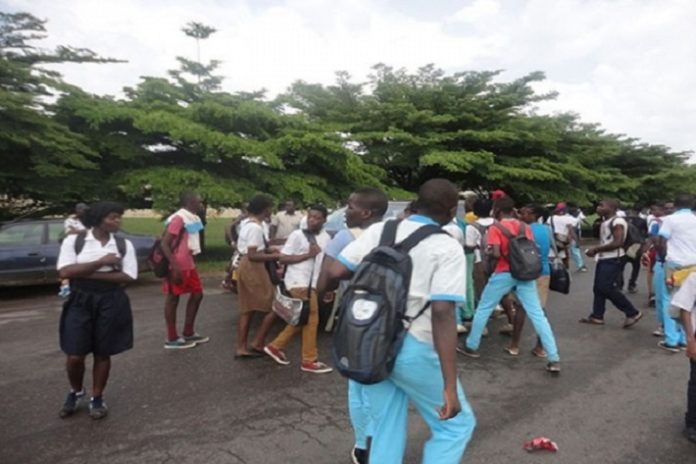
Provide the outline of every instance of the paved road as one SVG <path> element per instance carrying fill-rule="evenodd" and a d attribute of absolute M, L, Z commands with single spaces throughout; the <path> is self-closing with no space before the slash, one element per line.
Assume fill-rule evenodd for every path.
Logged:
<path fill-rule="evenodd" d="M 136 349 L 114 358 L 112 379 L 106 394 L 111 416 L 95 423 L 83 412 L 65 421 L 56 417 L 67 387 L 57 337 L 60 303 L 51 289 L 24 289 L 0 294 L 0 464 L 62 463 L 304 463 L 309 464 L 346 463 L 352 443 L 346 408 L 346 383 L 338 374 L 316 376 L 299 372 L 299 339 L 288 353 L 294 364 L 282 368 L 269 360 L 237 361 L 232 357 L 237 319 L 235 297 L 215 291 L 212 279 L 200 318 L 199 331 L 213 337 L 210 343 L 188 351 L 166 353 L 163 349 L 162 299 L 153 280 L 131 288 L 136 324 Z M 610 309 L 605 327 L 580 326 L 576 319 L 588 313 L 592 274 L 576 275 L 570 297 L 553 294 L 548 305 L 563 359 L 563 373 L 555 379 L 544 372 L 544 363 L 526 354 L 533 344 L 530 324 L 526 329 L 522 356 L 513 359 L 501 351 L 506 339 L 496 334 L 483 340 L 481 360 L 459 359 L 464 387 L 479 423 L 463 462 L 488 464 L 509 463 L 696 463 L 696 446 L 681 438 L 688 364 L 683 354 L 671 355 L 656 348 L 654 312 L 649 309 L 644 320 L 632 330 L 622 330 L 620 312 Z M 412 414 L 406 463 L 417 463 L 428 431 L 419 417 Z M 522 450 L 523 441 L 543 434 L 556 441 L 561 449 L 558 454 L 529 454 Z M 321 335 L 320 351 L 327 355 L 330 337 Z M 644 304 L 644 288 L 633 300 Z M 490 323 L 494 333 L 503 320 Z"/>

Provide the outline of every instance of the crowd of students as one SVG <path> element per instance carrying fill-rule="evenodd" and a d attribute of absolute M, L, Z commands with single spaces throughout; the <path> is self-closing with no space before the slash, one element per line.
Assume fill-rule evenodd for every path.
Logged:
<path fill-rule="evenodd" d="M 532 203 L 517 209 L 513 199 L 500 190 L 488 195 L 465 192 L 466 217 L 456 217 L 460 195 L 455 185 L 444 179 L 432 179 L 421 186 L 416 200 L 402 213 L 394 231 L 396 244 L 404 242 L 421 228 L 436 225 L 447 233 L 426 235 L 407 251 L 413 266 L 405 312 L 413 318 L 387 379 L 372 385 L 348 380 L 348 404 L 355 442 L 350 458 L 355 463 L 401 463 L 405 448 L 408 404 L 412 402 L 433 432 L 424 449 L 423 463 L 459 463 L 476 424 L 457 374 L 456 353 L 477 359 L 488 321 L 495 311 L 507 314 L 509 325 L 503 329 L 512 337 L 505 353 L 518 357 L 522 329 L 528 316 L 538 337 L 531 354 L 546 361 L 546 371 L 557 375 L 561 370 L 559 351 L 553 330 L 545 313 L 551 278 L 552 262 L 561 260 L 568 269 L 571 257 L 578 272 L 587 272 L 580 246 L 581 229 L 586 219 L 576 205 L 562 202 L 549 208 Z M 357 268 L 370 252 L 384 243 L 387 196 L 376 188 L 361 188 L 349 196 L 345 217 L 346 227 L 331 238 L 324 229 L 328 209 L 314 204 L 301 214 L 291 201 L 274 217 L 272 198 L 257 194 L 245 206 L 244 214 L 232 224 L 226 235 L 236 251 L 222 285 L 237 291 L 240 310 L 235 357 L 243 360 L 267 356 L 285 367 L 291 363 L 284 351 L 295 335 L 301 334 L 301 371 L 318 374 L 329 373 L 333 369 L 320 360 L 316 342 L 320 303 L 338 302 Z M 592 312 L 579 321 L 590 326 L 603 326 L 606 299 L 626 315 L 622 326 L 628 330 L 644 316 L 622 292 L 625 263 L 640 261 L 647 268 L 651 302 L 655 304 L 658 322 L 659 347 L 671 352 L 686 351 L 691 363 L 685 433 L 688 439 L 696 442 L 696 347 L 695 330 L 696 271 L 696 218 L 692 196 L 683 194 L 672 204 L 658 203 L 651 208 L 650 215 L 622 214 L 617 200 L 602 200 L 597 207 L 599 244 L 584 251 L 587 257 L 596 259 Z M 85 230 L 78 228 L 63 241 L 58 266 L 61 278 L 69 279 L 70 292 L 61 316 L 60 333 L 71 389 L 60 412 L 61 418 L 73 415 L 84 397 L 85 356 L 94 354 L 94 371 L 90 415 L 97 420 L 108 414 L 102 395 L 109 375 L 110 357 L 133 347 L 132 316 L 124 285 L 138 278 L 133 245 L 115 236 L 124 210 L 115 203 L 103 202 L 78 211 Z M 162 284 L 165 297 L 166 349 L 187 349 L 210 340 L 194 330 L 203 292 L 194 261 L 200 249 L 202 196 L 189 192 L 181 195 L 181 209 L 166 219 L 166 229 L 159 245 L 170 266 Z M 288 325 L 269 343 L 268 339 L 276 318 L 272 303 L 281 290 L 296 299 L 308 301 L 308 317 L 303 325 Z M 176 314 L 180 296 L 189 294 L 182 333 L 178 335 Z M 532 258 L 518 255 L 522 242 L 533 243 L 534 269 L 520 269 Z M 637 249 L 628 245 L 635 228 L 646 235 Z M 629 278 L 628 292 L 635 290 L 638 273 Z M 254 317 L 260 319 L 250 341 L 249 337 Z M 634 216 L 645 222 L 645 232 L 641 230 Z M 285 267 L 281 278 L 277 267 Z"/>

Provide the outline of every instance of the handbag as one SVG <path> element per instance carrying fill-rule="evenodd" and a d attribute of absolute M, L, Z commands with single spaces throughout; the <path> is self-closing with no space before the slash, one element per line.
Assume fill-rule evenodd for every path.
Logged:
<path fill-rule="evenodd" d="M 551 269 L 549 287 L 550 290 L 564 294 L 568 294 L 570 290 L 571 277 L 569 271 L 565 266 L 562 259 L 560 258 L 555 240 L 552 239 L 551 242 L 554 253 L 554 257 L 550 264 Z"/>
<path fill-rule="evenodd" d="M 312 292 L 312 284 L 316 263 L 316 257 L 313 257 L 314 262 L 310 276 L 307 291 L 307 300 L 296 298 L 290 296 L 283 282 L 277 284 L 272 308 L 275 313 L 289 325 L 294 326 L 303 326 L 307 324 L 309 317 Z M 310 244 L 316 244 L 316 238 L 305 230 L 304 232 Z"/>

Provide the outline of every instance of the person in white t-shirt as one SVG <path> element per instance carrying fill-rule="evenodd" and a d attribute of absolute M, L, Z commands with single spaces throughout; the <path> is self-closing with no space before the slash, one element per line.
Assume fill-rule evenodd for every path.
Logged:
<path fill-rule="evenodd" d="M 573 251 L 574 247 L 578 249 L 577 253 L 573 253 L 576 265 L 579 272 L 586 272 L 586 268 L 583 261 L 577 245 L 578 241 L 576 231 L 579 224 L 579 219 L 569 214 L 565 203 L 558 203 L 556 207 L 553 215 L 549 218 L 548 223 L 553 228 L 555 242 L 560 256 L 568 269 L 569 267 L 569 256 Z M 580 256 L 578 261 L 577 256 Z"/>
<path fill-rule="evenodd" d="M 643 315 L 617 287 L 617 278 L 622 269 L 625 253 L 623 246 L 626 239 L 628 227 L 626 220 L 617 216 L 618 200 L 603 200 L 598 204 L 597 213 L 604 219 L 600 228 L 600 245 L 587 250 L 586 255 L 597 260 L 593 290 L 594 294 L 593 310 L 589 317 L 581 318 L 580 322 L 597 325 L 603 325 L 607 299 L 611 301 L 626 317 L 623 328 L 629 328 L 639 321 Z"/>
<path fill-rule="evenodd" d="M 294 326 L 288 325 L 272 342 L 265 346 L 264 351 L 274 360 L 283 366 L 291 363 L 287 360 L 284 350 L 295 335 L 302 332 L 302 360 L 301 371 L 315 373 L 329 373 L 333 369 L 318 360 L 317 339 L 317 331 L 319 320 L 319 306 L 316 288 L 324 255 L 323 251 L 331 239 L 327 232 L 323 230 L 328 212 L 324 206 L 316 205 L 308 208 L 308 226 L 306 230 L 297 230 L 291 233 L 287 239 L 280 253 L 280 263 L 287 265 L 284 280 L 285 286 L 292 297 L 304 300 L 309 300 L 310 304 L 308 322 L 303 326 Z"/>
<path fill-rule="evenodd" d="M 435 234 L 427 237 L 409 251 L 413 266 L 407 304 L 407 314 L 414 316 L 430 301 L 430 307 L 412 322 L 390 375 L 385 381 L 363 387 L 370 409 L 372 437 L 368 461 L 383 464 L 401 464 L 406 446 L 409 402 L 412 402 L 432 431 L 422 463 L 429 464 L 456 463 L 460 462 L 475 425 L 475 419 L 457 376 L 456 350 L 457 338 L 455 304 L 464 301 L 466 293 L 466 261 L 462 247 L 451 237 L 445 234 Z M 427 182 L 420 188 L 414 214 L 398 223 L 395 242 L 401 242 L 424 225 L 444 225 L 449 223 L 455 215 L 457 206 L 457 188 L 448 180 L 434 179 Z M 344 249 L 328 270 L 328 282 L 334 282 L 348 278 L 361 262 L 380 242 L 385 222 L 372 226 Z"/>
<path fill-rule="evenodd" d="M 687 390 L 687 410 L 685 416 L 685 426 L 684 433 L 687 439 L 696 444 L 696 307 L 696 274 L 691 274 L 685 281 L 673 297 L 671 304 L 680 310 L 680 317 L 686 333 L 686 355 L 690 361 L 690 377 Z"/>
<path fill-rule="evenodd" d="M 486 269 L 483 259 L 489 250 L 482 249 L 484 242 L 484 238 L 489 227 L 494 223 L 494 219 L 490 216 L 493 206 L 492 200 L 486 198 L 478 198 L 473 205 L 473 210 L 477 217 L 476 221 L 472 224 L 468 225 L 466 229 L 465 250 L 465 254 L 474 255 L 473 263 L 473 281 L 475 298 L 475 302 L 479 301 L 484 288 L 493 269 Z"/>
<path fill-rule="evenodd" d="M 292 199 L 285 202 L 284 210 L 279 212 L 271 218 L 270 229 L 271 240 L 283 241 L 294 231 L 299 229 L 303 216 L 296 208 L 295 202 Z"/>
<path fill-rule="evenodd" d="M 84 217 L 88 209 L 88 205 L 84 203 L 78 203 L 75 207 L 74 212 L 64 222 L 64 235 L 67 236 L 79 233 L 86 230 L 86 228 L 83 222 Z M 70 293 L 70 284 L 69 279 L 63 279 L 61 282 L 58 296 L 66 299 Z"/>

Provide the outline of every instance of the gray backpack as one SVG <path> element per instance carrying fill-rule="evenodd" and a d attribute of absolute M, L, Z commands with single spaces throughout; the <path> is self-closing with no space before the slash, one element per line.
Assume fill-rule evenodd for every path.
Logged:
<path fill-rule="evenodd" d="M 413 269 L 409 251 L 424 239 L 432 235 L 447 233 L 435 225 L 423 225 L 400 243 L 394 243 L 399 220 L 386 221 L 378 246 L 369 253 L 360 264 L 342 297 L 332 352 L 333 363 L 343 376 L 364 384 L 373 384 L 386 379 L 390 375 L 410 324 L 428 309 L 430 301 L 413 317 L 406 316 L 410 282 Z"/>
<path fill-rule="evenodd" d="M 540 252 L 535 242 L 526 237 L 526 224 L 519 220 L 519 233 L 515 236 L 501 223 L 497 221 L 493 225 L 503 233 L 509 242 L 509 252 L 507 257 L 509 261 L 511 274 L 513 278 L 523 281 L 529 281 L 537 279 L 542 274 L 542 268 Z"/>

